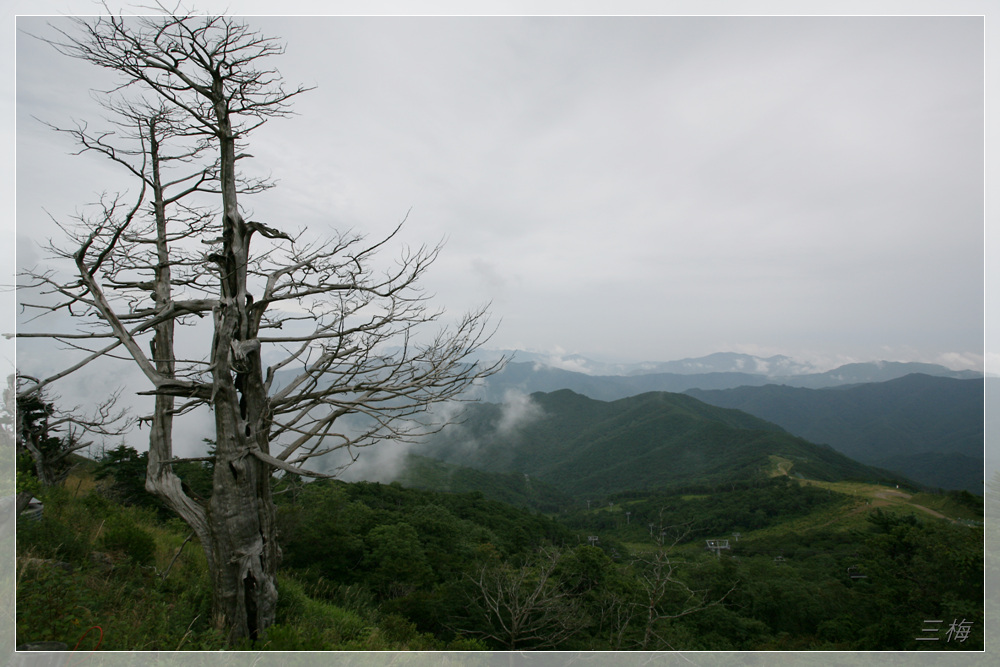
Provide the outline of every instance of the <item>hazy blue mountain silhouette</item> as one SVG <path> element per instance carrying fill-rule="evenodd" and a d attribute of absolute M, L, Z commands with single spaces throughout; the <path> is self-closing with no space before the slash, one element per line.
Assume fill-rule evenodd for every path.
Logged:
<path fill-rule="evenodd" d="M 939 365 L 916 363 L 890 362 L 874 362 L 846 365 L 827 372 L 790 375 L 769 375 L 749 372 L 719 371 L 704 373 L 670 373 L 658 372 L 627 375 L 594 375 L 547 366 L 539 362 L 525 362 L 511 361 L 502 372 L 490 378 L 480 392 L 484 401 L 501 402 L 508 391 L 517 391 L 522 393 L 547 392 L 568 389 L 595 399 L 609 401 L 652 391 L 683 392 L 691 389 L 718 390 L 747 386 L 784 385 L 792 387 L 823 388 L 865 383 L 883 382 L 916 373 L 958 379 L 981 379 L 982 375 L 975 371 L 955 371 Z"/>

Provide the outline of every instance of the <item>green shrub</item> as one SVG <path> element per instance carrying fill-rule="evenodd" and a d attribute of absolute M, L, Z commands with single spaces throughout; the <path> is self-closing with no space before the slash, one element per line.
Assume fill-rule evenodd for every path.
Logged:
<path fill-rule="evenodd" d="M 155 557 L 156 547 L 154 537 L 127 518 L 117 517 L 108 521 L 105 525 L 105 531 L 102 537 L 104 548 L 110 551 L 123 553 L 134 562 L 141 565 L 149 565 Z"/>
<path fill-rule="evenodd" d="M 388 640 L 394 643 L 405 645 L 418 635 L 415 624 L 398 614 L 389 614 L 382 617 L 378 625 L 383 636 Z"/>
<path fill-rule="evenodd" d="M 463 637 L 457 637 L 447 644 L 444 650 L 451 651 L 485 651 L 489 650 L 488 645 L 480 639 Z"/>
<path fill-rule="evenodd" d="M 279 574 L 278 579 L 279 592 L 276 609 L 276 624 L 292 623 L 304 615 L 306 604 L 309 599 L 298 581 Z"/>
<path fill-rule="evenodd" d="M 18 644 L 40 641 L 60 641 L 72 647 L 81 635 L 95 621 L 90 609 L 94 604 L 83 576 L 79 571 L 67 572 L 52 564 L 36 562 L 22 565 L 17 585 L 17 606 L 16 623 Z"/>
<path fill-rule="evenodd" d="M 104 518 L 109 516 L 119 507 L 103 496 L 96 493 L 89 493 L 81 499 L 80 503 L 92 516 Z"/>
<path fill-rule="evenodd" d="M 325 644 L 327 649 L 346 641 L 360 640 L 369 636 L 371 632 L 371 624 L 354 611 L 342 608 L 329 602 L 312 598 L 307 595 L 301 583 L 290 577 L 279 574 L 278 584 L 279 592 L 276 614 L 277 625 L 289 626 L 292 630 L 279 630 L 274 641 L 288 646 L 287 650 L 292 650 L 291 645 L 298 643 L 299 648 L 294 650 L 302 650 L 319 642 Z M 270 628 L 267 639 L 271 641 Z"/>
<path fill-rule="evenodd" d="M 315 628 L 304 628 L 296 626 L 280 624 L 276 624 L 267 629 L 263 645 L 267 650 L 280 651 L 322 651 L 330 649 L 323 632 Z M 254 645 L 246 648 L 260 648 L 260 646 Z"/>
<path fill-rule="evenodd" d="M 72 500 L 70 492 L 63 486 L 50 486 L 41 488 L 35 495 L 44 505 L 44 516 L 54 519 L 63 520 L 63 513 Z"/>
<path fill-rule="evenodd" d="M 18 550 L 22 553 L 28 553 L 36 557 L 61 560 L 73 563 L 79 563 L 85 561 L 90 551 L 90 543 L 86 538 L 62 523 L 48 516 L 45 516 L 39 521 L 20 519 L 17 523 Z"/>

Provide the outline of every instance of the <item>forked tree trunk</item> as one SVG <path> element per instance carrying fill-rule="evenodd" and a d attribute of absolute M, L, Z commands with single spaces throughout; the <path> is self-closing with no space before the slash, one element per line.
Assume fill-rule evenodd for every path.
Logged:
<path fill-rule="evenodd" d="M 213 397 L 216 431 L 216 447 L 213 489 L 208 515 L 213 556 L 213 606 L 216 628 L 227 628 L 230 642 L 246 637 L 254 639 L 274 622 L 277 599 L 276 577 L 280 554 L 276 540 L 275 512 L 270 484 L 271 468 L 254 455 L 252 451 L 269 452 L 270 408 L 262 374 L 258 333 L 259 319 L 246 285 L 251 232 L 238 210 L 235 171 L 235 144 L 221 81 L 216 80 L 216 107 L 220 146 L 220 182 L 223 198 L 223 251 L 214 257 L 220 273 L 220 304 L 214 312 L 215 326 L 212 355 Z"/>
<path fill-rule="evenodd" d="M 261 371 L 256 321 L 251 317 L 246 288 L 246 267 L 249 254 L 249 231 L 235 207 L 234 146 L 232 139 L 222 142 L 225 205 L 222 252 L 213 258 L 220 272 L 220 302 L 214 311 L 215 333 L 212 352 L 213 406 L 216 448 L 212 495 L 207 508 L 185 493 L 180 479 L 170 469 L 174 396 L 157 394 L 151 430 L 147 486 L 192 527 L 205 552 L 212 583 L 213 626 L 226 632 L 229 643 L 256 637 L 274 622 L 277 598 L 276 579 L 279 552 L 276 541 L 275 513 L 271 495 L 269 467 L 251 454 L 252 446 L 268 452 L 269 412 Z M 158 308 L 167 308 L 172 297 L 166 216 L 160 180 L 156 124 L 150 123 L 148 136 L 152 161 L 153 203 L 157 226 L 157 262 L 155 296 Z M 156 326 L 152 350 L 157 371 L 167 377 L 175 376 L 174 321 L 168 318 Z"/>

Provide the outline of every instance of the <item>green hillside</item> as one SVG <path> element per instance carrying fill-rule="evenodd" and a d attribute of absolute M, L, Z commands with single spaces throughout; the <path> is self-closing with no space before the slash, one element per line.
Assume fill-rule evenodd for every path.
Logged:
<path fill-rule="evenodd" d="M 402 466 L 402 471 L 395 481 L 408 488 L 454 493 L 478 492 L 488 499 L 543 512 L 557 512 L 571 503 L 571 498 L 549 484 L 520 473 L 494 473 L 448 463 L 410 453 Z"/>
<path fill-rule="evenodd" d="M 420 453 L 451 463 L 492 472 L 524 474 L 550 484 L 563 493 L 582 499 L 630 490 L 642 490 L 725 483 L 761 476 L 770 468 L 770 456 L 779 455 L 794 462 L 797 474 L 820 480 L 860 479 L 873 481 L 892 477 L 885 472 L 857 463 L 827 447 L 818 446 L 789 434 L 776 425 L 740 411 L 712 406 L 686 395 L 655 392 L 609 402 L 594 400 L 567 390 L 532 395 L 533 410 L 516 429 L 511 427 L 503 405 L 488 404 L 472 406 L 463 424 L 442 434 L 421 448 Z"/>
<path fill-rule="evenodd" d="M 183 523 L 155 511 L 155 499 L 140 497 L 142 470 L 134 467 L 134 452 L 111 450 L 100 468 L 80 466 L 63 485 L 43 491 L 44 517 L 17 523 L 17 643 L 54 641 L 83 650 L 421 651 L 490 650 L 645 651 L 927 650 L 919 639 L 925 618 L 966 623 L 969 635 L 930 648 L 951 651 L 981 651 L 984 645 L 982 498 L 966 493 L 915 493 L 895 485 L 805 479 L 794 459 L 770 454 L 760 474 L 726 483 L 644 491 L 631 490 L 573 503 L 548 516 L 489 499 L 485 493 L 507 493 L 529 502 L 544 485 L 522 475 L 483 473 L 416 458 L 409 460 L 414 478 L 486 488 L 462 493 L 444 493 L 395 484 L 274 479 L 281 553 L 277 623 L 255 642 L 228 646 L 210 624 L 209 580 L 204 553 Z M 204 484 L 192 467 L 181 470 L 188 484 Z M 706 549 L 707 540 L 722 540 L 728 548 Z M 109 467 L 122 473 L 98 478 L 93 475 Z M 704 408 L 688 403 L 687 419 Z"/>
<path fill-rule="evenodd" d="M 983 589 L 983 498 L 965 492 L 931 493 L 789 434 L 771 422 L 680 394 L 652 393 L 606 403 L 563 390 L 501 405 L 474 405 L 466 420 L 424 447 L 453 462 L 409 455 L 401 478 L 391 484 L 274 478 L 281 557 L 277 622 L 258 641 L 228 646 L 210 623 L 210 585 L 204 553 L 191 532 L 144 491 L 145 457 L 125 446 L 106 451 L 100 465 L 78 465 L 64 485 L 43 490 L 44 517 L 17 523 L 17 642 L 52 641 L 107 650 L 530 650 L 605 651 L 921 650 L 924 619 L 946 619 L 969 629 L 963 639 L 934 646 L 941 651 L 981 650 L 984 644 Z M 178 474 L 194 491 L 211 482 L 212 467 L 197 462 L 175 463 Z"/>
<path fill-rule="evenodd" d="M 778 424 L 789 432 L 815 443 L 827 444 L 851 458 L 894 471 L 929 486 L 982 492 L 983 474 L 983 380 L 946 378 L 920 374 L 912 374 L 891 381 L 831 389 L 811 389 L 774 385 L 713 391 L 689 390 L 688 394 L 716 406 L 741 410 Z"/>

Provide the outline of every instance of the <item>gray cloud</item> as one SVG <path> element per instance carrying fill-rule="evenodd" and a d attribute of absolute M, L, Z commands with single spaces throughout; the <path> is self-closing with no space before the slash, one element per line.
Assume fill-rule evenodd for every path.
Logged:
<path fill-rule="evenodd" d="M 287 81 L 318 86 L 296 100 L 296 117 L 267 124 L 255 136 L 250 167 L 279 178 L 279 187 L 251 203 L 256 218 L 324 236 L 336 227 L 383 235 L 413 207 L 402 240 L 413 245 L 448 238 L 446 250 L 427 278 L 428 291 L 451 313 L 491 300 L 502 324 L 493 342 L 499 347 L 571 351 L 618 358 L 663 360 L 752 347 L 798 356 L 871 359 L 888 346 L 923 359 L 981 359 L 983 316 L 983 21 L 976 17 L 930 17 L 344 18 L 254 17 L 253 24 L 288 41 L 279 66 Z M 66 156 L 71 147 L 30 119 L 94 118 L 86 88 L 105 84 L 104 74 L 63 58 L 35 40 L 18 38 L 18 219 L 24 236 L 52 235 L 43 207 L 62 220 L 100 190 L 120 188 L 119 174 L 97 161 Z M 25 28 L 44 30 L 43 21 L 24 18 Z"/>

